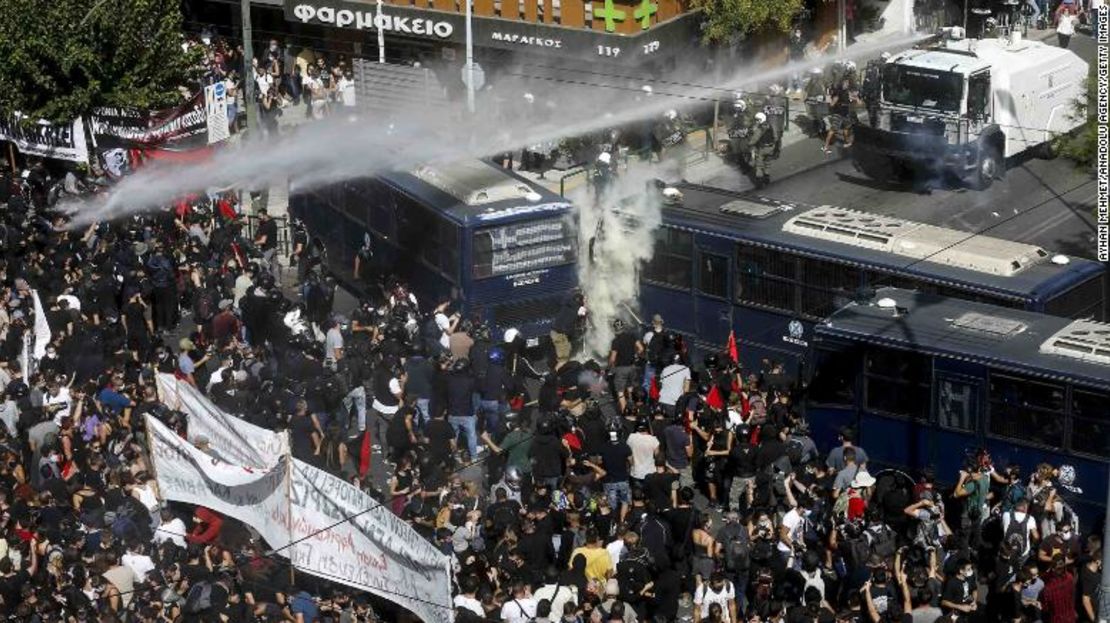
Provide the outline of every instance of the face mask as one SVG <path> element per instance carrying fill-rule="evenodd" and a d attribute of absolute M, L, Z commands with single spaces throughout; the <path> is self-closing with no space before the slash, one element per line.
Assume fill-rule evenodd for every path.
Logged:
<path fill-rule="evenodd" d="M 1069 529 L 1068 531 L 1061 531 L 1060 534 L 1062 539 L 1066 541 L 1071 539 L 1072 535 L 1072 533 Z"/>

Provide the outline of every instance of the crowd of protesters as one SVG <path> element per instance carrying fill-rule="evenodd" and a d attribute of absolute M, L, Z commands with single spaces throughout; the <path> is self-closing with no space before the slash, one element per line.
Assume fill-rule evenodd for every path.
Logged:
<path fill-rule="evenodd" d="M 519 332 L 453 313 L 451 300 L 423 301 L 389 278 L 346 319 L 332 311 L 335 289 L 303 232 L 294 226 L 288 263 L 296 266 L 296 288 L 280 287 L 276 224 L 264 214 L 249 236 L 232 196 L 191 197 L 153 214 L 73 230 L 66 216 L 48 209 L 42 168 L 25 177 L 7 171 L 0 178 L 3 304 L 0 308 L 0 480 L 0 614 L 17 621 L 366 621 L 389 605 L 339 585 L 291 572 L 247 526 L 206 509 L 161 501 L 143 440 L 146 413 L 184 432 L 187 419 L 159 401 L 153 374 L 172 373 L 203 390 L 217 406 L 265 427 L 292 430 L 293 454 L 358 484 L 454 559 L 456 621 L 820 621 L 1095 621 L 1101 569 L 1099 537 L 1083 536 L 1066 500 L 1075 487 L 1072 467 L 1042 465 L 1031 475 L 972 451 L 959 474 L 872 472 L 850 429 L 833 448 L 818 448 L 790 394 L 794 384 L 778 366 L 742 372 L 727 351 L 692 362 L 683 341 L 656 315 L 644 330 L 615 321 L 616 338 L 605 361 L 575 359 L 575 346 L 589 313 L 583 296 L 571 292 L 554 320 L 550 361 L 530 361 Z M 35 333 L 35 292 L 53 334 L 42 358 L 24 375 L 22 347 Z M 367 433 L 376 451 L 362 451 Z"/>

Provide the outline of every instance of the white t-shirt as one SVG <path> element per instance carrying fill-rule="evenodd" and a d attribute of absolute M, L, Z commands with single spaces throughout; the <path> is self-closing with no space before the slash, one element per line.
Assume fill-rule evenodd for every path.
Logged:
<path fill-rule="evenodd" d="M 804 519 L 796 507 L 784 515 L 781 524 L 788 529 L 792 542 L 797 543 L 804 540 Z M 786 553 L 794 551 L 779 539 L 778 546 L 779 551 Z"/>
<path fill-rule="evenodd" d="M 661 446 L 657 437 L 647 433 L 636 432 L 629 436 L 627 443 L 631 450 L 633 462 L 630 472 L 631 478 L 642 479 L 655 471 L 655 451 Z"/>
<path fill-rule="evenodd" d="M 136 584 L 145 581 L 147 574 L 157 568 L 149 556 L 129 553 L 121 557 L 122 564 L 127 567 L 134 573 Z"/>
<path fill-rule="evenodd" d="M 44 406 L 49 407 L 55 405 L 61 405 L 63 406 L 54 413 L 53 422 L 61 427 L 62 418 L 70 415 L 72 401 L 68 387 L 61 387 L 57 395 L 51 396 L 48 392 L 44 397 Z"/>
<path fill-rule="evenodd" d="M 186 548 L 187 546 L 184 536 L 187 531 L 185 524 L 180 518 L 175 517 L 174 519 L 159 526 L 155 532 L 154 537 L 154 541 L 159 545 L 167 541 L 171 542 L 182 548 Z"/>
<path fill-rule="evenodd" d="M 501 620 L 510 623 L 524 623 L 533 619 L 536 615 L 538 602 L 534 598 L 528 597 L 523 598 L 511 598 L 505 601 L 501 609 L 500 614 Z"/>
<path fill-rule="evenodd" d="M 674 406 L 678 399 L 683 394 L 685 386 L 685 382 L 691 378 L 691 373 L 689 368 L 682 364 L 672 364 L 665 367 L 660 374 L 660 391 L 659 402 L 666 405 Z"/>
<path fill-rule="evenodd" d="M 261 96 L 268 93 L 273 83 L 273 77 L 268 73 L 264 73 L 260 75 L 256 73 L 255 79 L 259 90 L 258 95 Z"/>
<path fill-rule="evenodd" d="M 612 568 L 615 573 L 618 564 L 626 549 L 623 538 L 619 538 L 606 545 L 606 550 L 608 551 L 612 564 Z"/>
<path fill-rule="evenodd" d="M 1067 36 L 1074 35 L 1077 16 L 1074 15 L 1070 14 L 1061 14 L 1058 19 L 1056 33 Z"/>
<path fill-rule="evenodd" d="M 481 617 L 485 617 L 485 612 L 479 600 L 459 593 L 453 600 L 453 605 L 457 608 L 464 608 Z"/>
<path fill-rule="evenodd" d="M 450 328 L 450 320 L 443 312 L 437 312 L 434 317 L 436 325 L 438 326 L 441 331 L 441 335 L 439 342 L 442 347 L 446 349 L 450 347 L 448 331 Z"/>
<path fill-rule="evenodd" d="M 1002 527 L 1003 535 L 1007 534 L 1011 522 L 1016 521 L 1020 523 L 1024 521 L 1026 529 L 1025 544 L 1022 554 L 1023 557 L 1028 556 L 1030 552 L 1032 539 L 1032 534 L 1036 524 L 1035 520 L 1029 517 L 1027 513 L 1022 513 L 1017 511 L 1007 512 L 1002 514 Z"/>
<path fill-rule="evenodd" d="M 721 620 L 726 623 L 731 623 L 729 605 L 735 598 L 735 592 L 732 583 L 726 580 L 723 589 L 719 592 L 713 591 L 709 583 L 704 583 L 695 592 L 694 602 L 696 606 L 701 608 L 701 619 L 708 619 L 710 606 L 715 602 L 721 606 L 723 615 Z"/>
<path fill-rule="evenodd" d="M 356 93 L 354 81 L 344 77 L 339 80 L 337 87 L 341 95 L 341 100 L 343 105 L 349 107 L 354 107 L 356 104 Z"/>

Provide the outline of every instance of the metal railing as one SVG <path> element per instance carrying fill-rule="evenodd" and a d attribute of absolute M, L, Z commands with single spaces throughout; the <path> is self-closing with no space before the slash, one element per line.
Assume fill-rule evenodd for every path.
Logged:
<path fill-rule="evenodd" d="M 291 233 L 287 216 L 276 216 L 271 218 L 277 224 L 277 251 L 280 256 L 288 257 L 291 250 Z M 247 237 L 253 240 L 256 234 L 260 218 L 256 215 L 246 215 L 247 227 Z"/>

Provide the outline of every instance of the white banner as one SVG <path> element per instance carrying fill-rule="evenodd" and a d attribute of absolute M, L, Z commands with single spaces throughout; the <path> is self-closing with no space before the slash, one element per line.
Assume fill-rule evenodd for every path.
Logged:
<path fill-rule="evenodd" d="M 52 333 L 41 303 L 37 290 L 32 290 L 33 303 L 35 316 L 33 329 L 34 331 L 34 339 L 33 356 L 36 361 L 40 360 L 45 354 L 48 345 L 52 338 Z"/>
<path fill-rule="evenodd" d="M 12 142 L 24 154 L 84 163 L 89 161 L 83 120 L 79 118 L 71 124 L 52 124 L 44 120 L 27 123 L 22 115 L 16 113 L 9 115 L 0 114 L 0 139 Z"/>
<path fill-rule="evenodd" d="M 221 81 L 205 87 L 204 94 L 206 106 L 208 143 L 213 144 L 228 139 L 230 135 L 227 113 L 227 96 L 225 84 Z"/>
<path fill-rule="evenodd" d="M 198 437 L 206 437 L 214 455 L 230 463 L 261 469 L 267 469 L 279 463 L 290 452 L 286 436 L 252 424 L 222 411 L 195 387 L 171 374 L 160 373 L 155 377 L 161 400 L 168 408 L 184 412 L 188 417 L 188 431 L 189 441 L 195 444 Z"/>
<path fill-rule="evenodd" d="M 296 570 L 370 592 L 406 608 L 428 623 L 448 623 L 453 619 L 449 559 L 387 508 L 349 483 L 291 457 L 291 470 L 279 465 L 265 472 L 229 465 L 202 453 L 148 415 L 147 423 L 159 486 L 163 499 L 202 505 L 251 525 L 278 554 L 291 560 Z M 209 438 L 215 452 L 230 455 L 233 448 L 215 446 L 233 439 L 229 435 Z M 226 416 L 240 425 L 248 425 L 235 417 Z"/>

